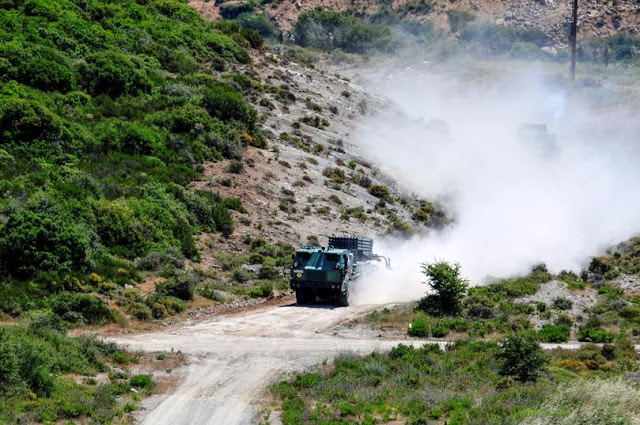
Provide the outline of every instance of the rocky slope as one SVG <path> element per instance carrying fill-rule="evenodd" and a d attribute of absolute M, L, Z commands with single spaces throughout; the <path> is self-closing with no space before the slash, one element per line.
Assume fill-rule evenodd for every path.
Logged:
<path fill-rule="evenodd" d="M 571 1 L 537 0 L 437 0 L 430 1 L 410 0 L 375 1 L 368 0 L 284 0 L 267 4 L 263 7 L 268 16 L 275 20 L 280 28 L 286 32 L 290 31 L 298 15 L 304 11 L 322 7 L 334 10 L 343 10 L 350 8 L 370 14 L 378 12 L 387 4 L 390 9 L 420 21 L 429 21 L 446 30 L 450 29 L 446 11 L 453 9 L 469 11 L 479 20 L 520 29 L 535 29 L 540 30 L 551 36 L 559 47 L 565 47 L 567 43 L 567 30 L 571 15 Z M 612 35 L 618 32 L 637 33 L 640 29 L 640 4 L 634 0 L 616 0 L 612 1 L 584 0 L 579 3 L 579 30 L 582 35 L 600 37 Z M 196 0 L 190 4 L 208 18 L 213 19 L 219 16 L 220 2 Z M 413 11 L 404 12 L 409 9 Z"/>
<path fill-rule="evenodd" d="M 384 100 L 361 90 L 347 79 L 296 61 L 281 53 L 271 52 L 260 55 L 253 66 L 244 68 L 244 72 L 261 85 L 251 98 L 261 114 L 265 133 L 269 139 L 269 150 L 247 148 L 241 170 L 231 170 L 229 160 L 205 164 L 204 179 L 193 184 L 196 188 L 214 190 L 222 195 L 241 198 L 247 213 L 235 213 L 236 230 L 228 239 L 206 233 L 200 240 L 204 263 L 215 262 L 211 257 L 216 251 L 241 252 L 246 250 L 251 239 L 258 238 L 289 243 L 295 246 L 312 241 L 326 242 L 326 237 L 333 235 L 374 236 L 378 234 L 428 232 L 425 222 L 411 218 L 420 207 L 420 200 L 401 190 L 396 183 L 359 154 L 351 138 L 356 123 L 386 105 Z M 376 193 L 375 188 L 384 188 L 382 194 Z"/>

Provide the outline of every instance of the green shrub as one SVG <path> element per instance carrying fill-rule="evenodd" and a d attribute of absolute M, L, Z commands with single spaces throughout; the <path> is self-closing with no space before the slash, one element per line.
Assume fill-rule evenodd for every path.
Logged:
<path fill-rule="evenodd" d="M 154 318 L 159 319 L 183 312 L 186 308 L 185 302 L 180 299 L 172 296 L 165 296 L 157 294 L 154 294 L 148 298 L 146 302 L 150 307 Z"/>
<path fill-rule="evenodd" d="M 492 299 L 485 295 L 479 294 L 471 294 L 463 300 L 463 304 L 466 309 L 468 316 L 472 318 L 488 319 L 494 317 L 496 314 L 495 310 L 496 304 Z"/>
<path fill-rule="evenodd" d="M 540 370 L 548 361 L 546 356 L 536 339 L 529 333 L 513 333 L 502 340 L 500 347 L 496 355 L 499 365 L 499 373 L 506 376 L 511 376 L 521 381 L 535 381 Z"/>
<path fill-rule="evenodd" d="M 257 288 L 250 291 L 249 296 L 256 298 L 267 298 L 272 296 L 273 294 L 273 287 L 270 283 L 264 282 L 266 283 L 263 283 Z"/>
<path fill-rule="evenodd" d="M 333 181 L 337 183 L 342 183 L 346 182 L 346 176 L 345 171 L 338 167 L 326 167 L 323 171 L 323 176 L 327 177 Z"/>
<path fill-rule="evenodd" d="M 591 261 L 589 268 L 590 272 L 603 275 L 611 271 L 615 267 L 612 263 L 611 259 L 607 257 L 594 257 Z"/>
<path fill-rule="evenodd" d="M 430 330 L 425 319 L 419 318 L 415 318 L 412 323 L 409 327 L 407 333 L 412 336 L 419 337 L 426 337 L 430 335 Z"/>
<path fill-rule="evenodd" d="M 364 53 L 376 51 L 392 51 L 397 45 L 389 26 L 372 24 L 361 21 L 343 12 L 317 9 L 301 13 L 294 25 L 293 33 L 296 44 L 305 47 L 311 47 L 328 51 L 338 48 L 350 53 Z"/>
<path fill-rule="evenodd" d="M 244 283 L 248 281 L 253 277 L 252 273 L 247 270 L 242 268 L 237 268 L 233 273 L 233 279 L 238 282 L 240 283 Z"/>
<path fill-rule="evenodd" d="M 192 300 L 194 295 L 195 289 L 200 280 L 200 278 L 194 273 L 188 273 L 180 272 L 164 281 L 156 285 L 156 292 L 159 294 L 165 295 L 177 298 L 181 300 L 188 301 Z"/>
<path fill-rule="evenodd" d="M 554 322 L 555 325 L 566 326 L 570 328 L 573 324 L 573 319 L 569 316 L 565 314 L 558 314 L 558 315 Z"/>
<path fill-rule="evenodd" d="M 72 71 L 69 66 L 41 57 L 34 57 L 26 63 L 22 72 L 22 77 L 26 83 L 32 86 L 45 91 L 57 91 L 66 93 L 72 89 L 75 84 L 75 79 Z"/>
<path fill-rule="evenodd" d="M 579 330 L 578 340 L 583 342 L 606 343 L 610 343 L 614 341 L 615 335 L 612 333 L 601 329 L 589 328 L 580 325 Z"/>
<path fill-rule="evenodd" d="M 108 50 L 91 53 L 87 57 L 87 67 L 82 69 L 82 80 L 88 91 L 95 95 L 104 94 L 115 97 L 125 94 L 136 95 L 142 93 L 148 93 L 153 85 L 150 73 L 153 68 L 159 68 L 159 64 L 148 57 L 137 56 L 115 51 Z"/>
<path fill-rule="evenodd" d="M 553 300 L 553 305 L 556 309 L 563 310 L 569 310 L 573 307 L 573 303 L 570 299 L 563 297 L 558 297 Z"/>
<path fill-rule="evenodd" d="M 260 13 L 253 15 L 246 13 L 238 15 L 237 22 L 244 28 L 252 29 L 258 32 L 261 37 L 274 40 L 278 38 L 279 32 L 274 22 L 264 13 Z"/>
<path fill-rule="evenodd" d="M 541 341 L 546 343 L 567 342 L 570 336 L 570 328 L 565 325 L 556 325 L 546 324 L 548 325 L 543 325 L 540 331 L 538 331 L 538 335 Z"/>
<path fill-rule="evenodd" d="M 135 375 L 130 378 L 129 383 L 132 387 L 142 389 L 146 389 L 148 390 L 154 388 L 154 383 L 150 375 Z"/>
<path fill-rule="evenodd" d="M 432 264 L 426 263 L 422 264 L 422 271 L 428 279 L 427 284 L 435 293 L 423 298 L 419 303 L 418 308 L 430 314 L 445 315 L 455 315 L 460 312 L 462 300 L 465 296 L 468 289 L 468 282 L 459 276 L 460 268 L 460 264 L 455 264 L 451 265 L 445 262 L 437 262 Z"/>
<path fill-rule="evenodd" d="M 66 321 L 72 323 L 102 324 L 113 320 L 113 314 L 104 301 L 90 294 L 83 294 L 64 292 L 52 298 L 49 302 L 52 311 Z"/>
<path fill-rule="evenodd" d="M 447 336 L 448 335 L 448 331 L 445 327 L 441 326 L 436 326 L 432 328 L 431 333 L 433 337 L 438 338 L 442 338 Z"/>
<path fill-rule="evenodd" d="M 419 209 L 416 210 L 412 215 L 412 219 L 424 223 L 426 226 L 430 223 L 433 215 L 436 214 L 436 210 L 432 203 L 426 202 L 422 202 Z"/>
<path fill-rule="evenodd" d="M 636 306 L 625 306 L 618 310 L 618 314 L 622 317 L 631 320 L 635 320 L 639 318 L 640 318 L 640 308 Z"/>
<path fill-rule="evenodd" d="M 47 271 L 54 270 L 62 272 L 77 271 L 87 271 L 90 265 L 89 258 L 89 242 L 82 228 L 67 217 L 57 214 L 53 211 L 31 211 L 23 209 L 9 216 L 7 223 L 0 227 L 2 231 L 0 237 L 0 257 L 12 260 L 4 261 L 1 266 L 11 275 L 23 279 L 35 277 L 39 271 Z"/>
<path fill-rule="evenodd" d="M 390 193 L 387 187 L 380 185 L 373 185 L 369 187 L 369 193 L 374 196 L 383 200 L 389 200 L 390 198 Z"/>
<path fill-rule="evenodd" d="M 244 125 L 251 130 L 255 129 L 257 122 L 257 113 L 244 98 L 242 94 L 230 86 L 222 83 L 212 82 L 208 86 L 204 91 L 203 105 L 211 116 L 223 120 L 234 120 Z"/>
<path fill-rule="evenodd" d="M 129 314 L 137 319 L 145 321 L 153 319 L 153 313 L 151 309 L 146 305 L 140 302 L 136 302 L 130 304 L 126 306 L 125 311 Z"/>

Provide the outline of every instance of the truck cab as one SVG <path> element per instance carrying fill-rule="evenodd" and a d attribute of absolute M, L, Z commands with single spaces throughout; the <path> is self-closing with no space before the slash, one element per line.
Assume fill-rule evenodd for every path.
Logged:
<path fill-rule="evenodd" d="M 372 253 L 373 241 L 368 238 L 346 237 L 329 237 L 329 247 L 307 246 L 300 247 L 293 256 L 293 261 L 290 271 L 290 288 L 296 292 L 296 300 L 298 304 L 306 304 L 315 302 L 318 297 L 337 299 L 339 305 L 345 306 L 349 305 L 349 296 L 350 284 L 361 275 L 362 271 L 376 267 L 371 263 L 383 261 L 390 267 L 389 259 Z"/>
<path fill-rule="evenodd" d="M 318 296 L 339 298 L 343 305 L 348 297 L 348 281 L 353 277 L 354 269 L 354 263 L 353 254 L 345 249 L 337 249 L 314 247 L 302 247 L 296 251 L 290 273 L 290 286 L 296 293 L 297 304 L 304 304 L 315 301 Z"/>

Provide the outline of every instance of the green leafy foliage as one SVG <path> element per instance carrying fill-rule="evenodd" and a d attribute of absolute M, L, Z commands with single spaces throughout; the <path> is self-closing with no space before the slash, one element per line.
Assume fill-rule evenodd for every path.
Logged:
<path fill-rule="evenodd" d="M 75 279 L 82 283 L 92 271 L 104 279 L 95 289 L 105 294 L 118 293 L 118 288 L 141 279 L 135 264 L 148 267 L 150 255 L 172 257 L 171 265 L 184 264 L 184 257 L 198 259 L 193 233 L 204 231 L 231 234 L 234 225 L 227 209 L 243 210 L 238 201 L 225 201 L 212 192 L 193 192 L 185 187 L 200 175 L 202 161 L 241 158 L 244 145 L 266 146 L 255 114 L 238 85 L 210 76 L 210 68 L 221 69 L 232 63 L 249 63 L 250 57 L 242 46 L 261 40 L 259 34 L 238 25 L 222 29 L 202 18 L 185 3 L 177 0 L 108 2 L 101 0 L 84 1 L 81 7 L 69 0 L 32 1 L 6 3 L 0 7 L 0 187 L 0 257 L 13 260 L 0 262 L 0 274 L 16 289 L 0 289 L 8 297 L 1 309 L 15 314 L 47 303 L 28 299 L 37 293 L 41 299 L 61 291 L 82 291 L 84 284 L 69 284 Z M 138 306 L 134 313 L 144 318 L 149 311 Z M 75 317 L 81 322 L 95 319 Z"/>
<path fill-rule="evenodd" d="M 539 48 L 553 44 L 551 38 L 542 31 L 533 29 L 525 30 L 520 30 L 505 26 L 497 25 L 486 22 L 468 26 L 461 30 L 459 38 L 463 41 L 469 43 L 476 43 L 494 53 L 507 54 L 513 57 L 524 57 L 531 58 L 542 57 L 545 55 Z"/>
<path fill-rule="evenodd" d="M 422 266 L 422 271 L 428 279 L 426 282 L 435 293 L 427 296 L 420 301 L 418 308 L 430 314 L 439 315 L 455 315 L 460 312 L 462 300 L 466 294 L 468 289 L 468 281 L 460 277 L 460 265 L 443 262 L 437 262 L 435 263 L 424 263 Z"/>
<path fill-rule="evenodd" d="M 521 381 L 535 381 L 537 377 L 539 370 L 549 361 L 535 337 L 529 333 L 513 333 L 502 340 L 499 351 L 496 356 L 500 364 L 499 368 L 500 374 L 513 377 Z"/>
<path fill-rule="evenodd" d="M 592 328 L 585 326 L 581 326 L 579 329 L 578 341 L 582 341 L 598 343 L 609 343 L 613 342 L 615 335 L 611 332 L 601 329 L 596 328 Z"/>
<path fill-rule="evenodd" d="M 573 307 L 573 302 L 569 299 L 565 297 L 558 297 L 553 300 L 553 307 L 559 310 L 569 310 Z"/>
<path fill-rule="evenodd" d="M 415 318 L 409 327 L 408 332 L 409 335 L 417 337 L 426 337 L 430 335 L 430 330 L 425 319 L 417 317 L 419 318 Z"/>
<path fill-rule="evenodd" d="M 115 395 L 127 393 L 133 385 L 148 392 L 154 385 L 148 376 L 143 380 L 134 376 L 130 382 L 124 372 L 112 373 L 109 364 L 114 361 L 126 364 L 135 358 L 112 343 L 106 343 L 90 337 L 70 337 L 55 324 L 55 315 L 37 315 L 26 325 L 0 326 L 0 422 L 13 423 L 32 422 L 36 417 L 39 422 L 60 423 L 70 421 L 79 422 L 97 418 L 108 424 L 117 413 Z M 91 376 L 109 371 L 110 384 L 99 384 Z M 81 384 L 65 376 L 70 374 L 85 375 Z"/>
<path fill-rule="evenodd" d="M 566 325 L 560 325 L 546 324 L 548 325 L 543 325 L 538 334 L 540 341 L 547 343 L 564 342 L 568 342 L 570 335 L 570 327 Z"/>
<path fill-rule="evenodd" d="M 275 384 L 271 389 L 280 398 L 284 424 L 309 424 L 399 422 L 410 424 L 444 423 L 465 425 L 478 424 L 494 425 L 522 423 L 524 418 L 543 423 L 591 423 L 601 425 L 616 423 L 629 423 L 635 409 L 624 411 L 619 404 L 620 394 L 635 390 L 631 383 L 618 386 L 624 373 L 635 368 L 627 356 L 637 356 L 631 348 L 621 349 L 611 346 L 600 347 L 589 345 L 576 350 L 554 350 L 549 353 L 551 364 L 548 372 L 535 381 L 522 382 L 509 375 L 501 375 L 503 346 L 492 342 L 458 341 L 444 349 L 428 344 L 418 348 L 401 344 L 384 354 L 375 352 L 365 356 L 339 355 L 331 367 L 323 366 Z M 525 363 L 520 355 L 537 357 L 542 354 L 532 336 L 533 350 L 524 350 L 509 343 L 508 348 L 516 362 Z M 613 392 L 607 400 L 602 400 L 607 392 Z M 575 373 L 575 366 L 583 370 Z"/>
<path fill-rule="evenodd" d="M 336 48 L 352 53 L 365 53 L 375 51 L 390 52 L 398 45 L 392 36 L 391 27 L 383 25 L 368 23 L 360 20 L 346 13 L 320 9 L 305 11 L 299 15 L 293 29 L 296 44 L 305 47 L 310 47 L 330 51 Z"/>
<path fill-rule="evenodd" d="M 112 313 L 104 301 L 90 294 L 80 294 L 76 293 L 62 292 L 51 299 L 49 303 L 53 312 L 63 320 L 72 323 L 102 324 L 107 322 L 113 320 Z"/>
<path fill-rule="evenodd" d="M 254 30 L 262 37 L 266 39 L 276 40 L 280 33 L 275 24 L 265 13 L 259 13 L 254 15 L 247 13 L 245 13 L 238 16 L 237 19 L 238 24 L 242 27 Z"/>
<path fill-rule="evenodd" d="M 0 265 L 6 273 L 21 278 L 30 278 L 36 276 L 39 271 L 86 271 L 89 267 L 89 242 L 81 226 L 77 225 L 71 217 L 51 212 L 34 210 L 24 208 L 11 215 L 2 229 L 2 234 L 0 238 L 0 257 L 12 261 L 3 261 Z"/>
<path fill-rule="evenodd" d="M 640 272 L 640 237 L 634 237 L 616 247 L 614 251 L 606 255 L 594 257 L 589 266 L 589 271 L 593 273 L 602 275 L 607 280 L 612 279 L 622 274 L 635 274 Z"/>

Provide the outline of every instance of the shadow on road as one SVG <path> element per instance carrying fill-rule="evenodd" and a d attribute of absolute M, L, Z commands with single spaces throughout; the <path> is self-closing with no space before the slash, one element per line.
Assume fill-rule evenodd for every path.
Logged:
<path fill-rule="evenodd" d="M 302 308 L 313 309 L 332 310 L 341 308 L 345 308 L 344 307 L 335 305 L 318 303 L 319 304 L 298 304 L 294 302 L 293 303 L 280 305 L 279 308 L 286 307 L 291 307 Z"/>

